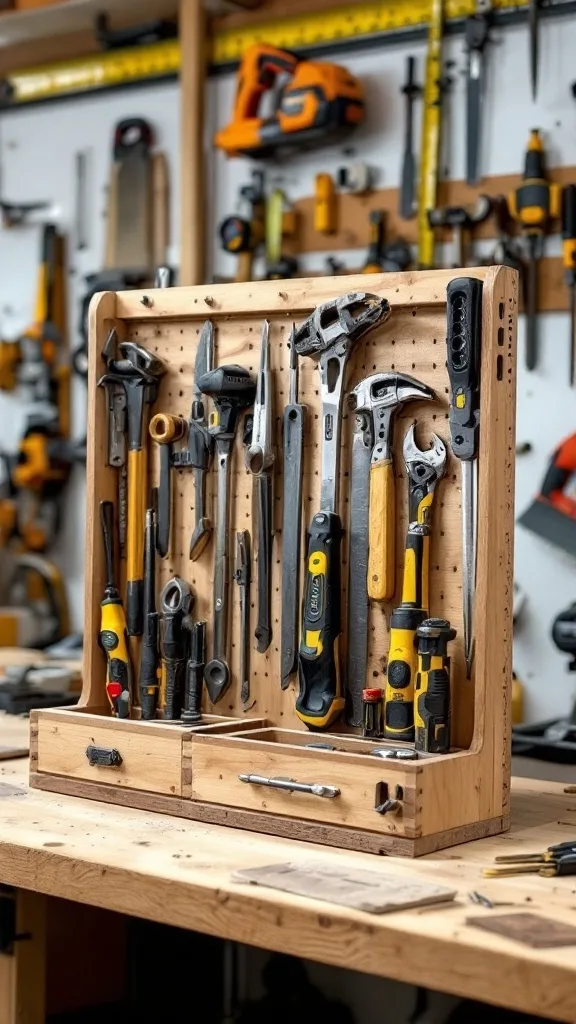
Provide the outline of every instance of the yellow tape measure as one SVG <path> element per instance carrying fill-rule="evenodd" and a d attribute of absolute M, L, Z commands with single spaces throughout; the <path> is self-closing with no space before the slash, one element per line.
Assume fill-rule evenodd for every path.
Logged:
<path fill-rule="evenodd" d="M 431 8 L 436 0 L 395 0 L 385 3 L 362 3 L 340 7 L 336 9 L 259 23 L 257 10 L 250 22 L 242 28 L 220 29 L 211 39 L 211 65 L 216 67 L 239 61 L 247 47 L 257 42 L 266 42 L 288 50 L 296 50 L 367 38 L 379 34 L 427 25 L 431 19 Z M 170 40 L 150 45 L 106 52 L 98 55 L 50 64 L 11 73 L 2 80 L 14 105 L 103 88 L 117 87 L 138 81 L 175 75 L 180 71 L 181 51 L 178 40 Z M 444 16 L 446 20 L 463 19 L 476 11 L 476 0 L 444 0 Z M 518 8 L 516 0 L 494 0 L 495 9 Z"/>

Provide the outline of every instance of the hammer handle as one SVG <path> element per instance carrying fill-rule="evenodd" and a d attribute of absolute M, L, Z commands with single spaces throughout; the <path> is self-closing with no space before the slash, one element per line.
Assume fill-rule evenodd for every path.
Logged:
<path fill-rule="evenodd" d="M 395 485 L 392 459 L 388 458 L 373 465 L 370 471 L 369 529 L 369 547 L 367 588 L 369 597 L 373 600 L 380 601 L 391 599 L 395 591 Z"/>

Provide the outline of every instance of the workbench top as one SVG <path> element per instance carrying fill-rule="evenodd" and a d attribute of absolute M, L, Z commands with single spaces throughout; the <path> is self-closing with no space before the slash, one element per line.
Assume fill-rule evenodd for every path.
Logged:
<path fill-rule="evenodd" d="M 0 882 L 246 943 L 494 1003 L 567 1022 L 576 1022 L 576 946 L 537 950 L 466 925 L 466 918 L 528 910 L 576 926 L 576 878 L 547 879 L 531 876 L 497 880 L 482 879 L 480 872 L 499 853 L 538 850 L 576 835 L 576 795 L 564 794 L 564 784 L 514 778 L 512 792 L 512 829 L 506 834 L 462 845 L 413 861 L 352 853 L 33 790 L 27 786 L 28 760 L 22 759 L 0 763 Z M 459 890 L 455 903 L 391 913 L 380 917 L 323 902 L 232 882 L 236 869 L 306 859 L 438 882 Z M 486 910 L 469 902 L 472 889 L 511 906 Z M 2 743 L 8 743 L 10 730 L 21 735 L 23 722 L 8 723 L 3 715 L 0 728 Z"/>

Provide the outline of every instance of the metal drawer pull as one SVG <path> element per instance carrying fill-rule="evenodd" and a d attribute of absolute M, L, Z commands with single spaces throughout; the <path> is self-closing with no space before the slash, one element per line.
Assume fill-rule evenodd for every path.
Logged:
<path fill-rule="evenodd" d="M 292 779 L 278 778 L 270 778 L 257 775 L 247 774 L 240 774 L 238 777 L 240 781 L 255 785 L 260 785 L 291 792 L 296 792 L 305 793 L 324 798 L 334 798 L 340 795 L 340 789 L 333 786 L 315 783 L 299 783 Z"/>
<path fill-rule="evenodd" d="M 107 748 L 90 745 L 86 749 L 86 756 L 91 766 L 116 767 L 120 766 L 123 760 L 119 751 L 114 748 Z"/>

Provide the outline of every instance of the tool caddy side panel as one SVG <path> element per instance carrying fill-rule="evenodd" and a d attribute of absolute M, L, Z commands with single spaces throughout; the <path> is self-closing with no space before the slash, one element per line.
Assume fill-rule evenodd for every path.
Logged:
<path fill-rule="evenodd" d="M 63 735 L 54 736 L 55 720 L 79 729 L 86 712 L 104 715 L 119 750 L 125 729 L 145 729 L 149 756 L 171 730 L 183 780 L 179 790 L 134 780 L 134 804 L 199 818 L 353 847 L 415 854 L 506 828 L 508 814 L 514 458 L 514 415 L 517 276 L 506 268 L 475 269 L 182 288 L 147 292 L 149 306 L 138 292 L 101 295 L 92 308 L 89 391 L 85 664 L 81 708 L 35 713 L 33 785 L 127 803 L 129 781 L 118 782 L 102 767 L 93 774 L 71 770 L 69 759 L 57 756 Z M 426 448 L 433 430 L 444 439 L 449 453 L 446 476 L 440 481 L 433 511 L 430 568 L 430 613 L 447 617 L 459 632 L 452 649 L 452 754 L 422 757 L 413 763 L 379 762 L 365 752 L 376 744 L 359 739 L 359 752 L 302 749 L 302 743 L 321 742 L 337 747 L 351 731 L 340 721 L 329 735 L 309 734 L 294 712 L 297 684 L 280 689 L 281 532 L 282 518 L 282 412 L 288 401 L 290 331 L 320 303 L 333 298 L 337 294 L 361 289 L 389 299 L 391 318 L 356 345 L 348 362 L 346 393 L 371 372 L 394 369 L 413 375 L 435 389 L 437 402 L 411 402 L 399 411 L 395 427 L 396 525 L 396 592 L 393 600 L 370 608 L 367 685 L 385 686 L 389 614 L 400 598 L 407 519 L 406 482 L 401 453 L 404 434 L 415 420 L 420 447 Z M 100 353 L 111 326 L 168 363 L 154 409 L 188 417 L 198 334 L 206 317 L 215 327 L 215 364 L 239 363 L 257 375 L 262 319 L 270 320 L 275 437 L 272 643 L 265 655 L 250 650 L 251 707 L 243 713 L 239 677 L 240 609 L 234 582 L 230 582 L 232 686 L 215 708 L 204 699 L 206 712 L 216 715 L 197 729 L 112 719 L 104 705 L 105 662 L 97 643 L 104 569 L 97 503 L 116 499 L 114 473 L 106 465 L 106 395 L 95 386 L 101 370 Z M 465 679 L 461 600 L 461 518 L 460 465 L 449 450 L 446 356 L 446 286 L 452 278 L 465 275 L 484 280 L 475 663 L 471 682 Z M 157 565 L 158 589 L 175 573 L 190 582 L 195 596 L 194 616 L 208 621 L 210 651 L 214 540 L 196 563 L 187 559 L 194 505 L 192 473 L 180 470 L 174 479 L 171 553 Z M 319 502 L 321 413 L 316 363 L 301 357 L 299 399 L 306 407 L 301 538 Z M 238 436 L 233 461 L 230 557 L 234 559 L 234 530 L 249 529 L 255 546 L 251 477 L 245 469 L 242 436 Z M 237 779 L 242 771 L 337 786 L 344 792 L 341 801 L 254 787 Z M 344 531 L 348 521 L 350 448 L 354 416 L 343 405 L 340 510 Z M 397 814 L 381 816 L 375 812 L 375 798 L 382 789 L 403 794 Z M 207 500 L 213 523 L 216 517 L 216 473 L 209 473 Z M 343 609 L 346 613 L 347 537 L 342 544 Z M 255 625 L 256 570 L 252 564 L 251 631 Z M 151 446 L 151 483 L 158 480 L 158 452 Z M 345 663 L 346 625 L 341 644 Z"/>

